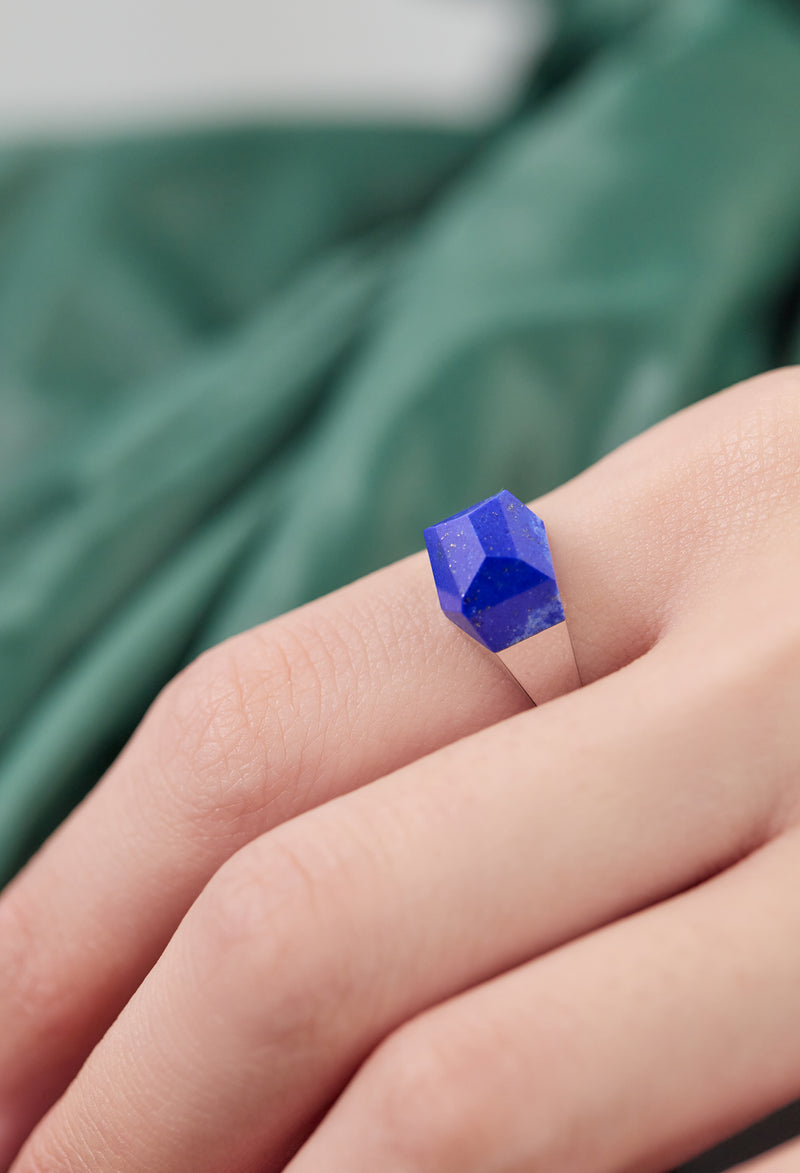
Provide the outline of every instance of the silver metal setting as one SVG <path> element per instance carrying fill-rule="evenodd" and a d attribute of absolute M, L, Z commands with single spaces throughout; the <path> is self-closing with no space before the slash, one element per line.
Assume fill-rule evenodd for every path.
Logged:
<path fill-rule="evenodd" d="M 567 624 L 565 621 L 495 654 L 497 658 L 536 706 L 581 687 L 582 682 Z"/>

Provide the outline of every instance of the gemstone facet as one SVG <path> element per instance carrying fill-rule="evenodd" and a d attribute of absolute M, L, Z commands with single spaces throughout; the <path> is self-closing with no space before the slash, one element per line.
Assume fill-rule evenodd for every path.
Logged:
<path fill-rule="evenodd" d="M 565 616 L 556 581 L 544 522 L 508 491 L 503 491 L 423 531 L 441 606 L 448 618 L 491 651 L 498 652 L 564 621 Z"/>

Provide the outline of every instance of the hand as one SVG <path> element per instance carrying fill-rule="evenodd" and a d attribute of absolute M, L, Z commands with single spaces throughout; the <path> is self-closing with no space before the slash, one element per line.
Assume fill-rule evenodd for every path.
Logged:
<path fill-rule="evenodd" d="M 32 1128 L 13 1173 L 336 1173 L 481 1173 L 664 1170 L 800 1095 L 800 778 L 800 371 L 782 371 L 736 388 L 662 424 L 534 505 L 548 523 L 575 649 L 587 687 L 534 710 L 495 661 L 442 618 L 424 557 L 413 557 L 201 656 L 164 691 L 109 774 L 0 899 L 0 1133 L 10 1155 Z M 799 1161 L 796 1150 L 766 1161 L 776 1171 Z"/>

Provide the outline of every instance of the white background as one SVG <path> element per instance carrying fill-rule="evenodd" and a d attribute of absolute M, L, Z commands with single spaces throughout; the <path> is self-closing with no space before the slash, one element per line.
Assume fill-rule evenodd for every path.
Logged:
<path fill-rule="evenodd" d="M 273 112 L 379 117 L 396 114 L 448 122 L 486 118 L 510 97 L 541 36 L 542 19 L 532 0 L 0 0 L 0 132 L 3 136 L 159 122 L 173 123 L 255 117 Z"/>

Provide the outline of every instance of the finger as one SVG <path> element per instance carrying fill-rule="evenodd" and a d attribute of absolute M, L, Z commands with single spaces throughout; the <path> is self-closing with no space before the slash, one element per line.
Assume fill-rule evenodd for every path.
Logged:
<path fill-rule="evenodd" d="M 694 631 L 674 634 L 638 663 L 582 691 L 463 740 L 373 785 L 308 813 L 251 844 L 221 870 L 187 917 L 161 961 L 60 1102 L 35 1132 L 16 1173 L 64 1162 L 68 1168 L 125 1173 L 157 1163 L 169 1173 L 279 1169 L 373 1046 L 405 1020 L 438 1002 L 597 927 L 698 882 L 767 841 L 783 812 L 777 781 L 797 770 L 798 749 L 791 731 L 800 696 L 800 680 L 787 696 L 774 696 L 772 657 L 754 661 L 757 634 L 740 648 L 741 662 L 699 669 L 678 690 L 676 672 L 697 640 Z M 759 778 L 766 766 L 755 753 L 766 707 L 771 707 L 774 776 Z"/>
<path fill-rule="evenodd" d="M 417 557 L 229 643 L 204 657 L 165 692 L 108 777 L 0 901 L 0 1110 L 19 1135 L 61 1090 L 156 959 L 192 900 L 223 861 L 256 835 L 301 812 L 518 711 L 525 701 L 492 659 L 455 632 L 436 610 L 427 564 Z M 770 503 L 747 514 L 733 536 L 729 532 L 729 501 L 757 499 L 761 479 L 778 486 L 797 451 L 784 424 L 798 411 L 791 372 L 723 396 L 665 424 L 548 498 L 540 506 L 549 524 L 573 639 L 585 681 L 604 675 L 646 652 L 715 560 L 720 561 L 733 540 L 743 549 Z"/>
<path fill-rule="evenodd" d="M 353 1173 L 507 1173 L 543 1168 L 554 1173 L 614 1173 L 621 1169 L 663 1171 L 701 1152 L 800 1095 L 800 1048 L 793 1024 L 800 1014 L 800 839 L 796 831 L 695 890 L 581 939 L 427 1013 L 393 1035 L 367 1062 L 286 1173 L 324 1173 L 337 1168 Z"/>

